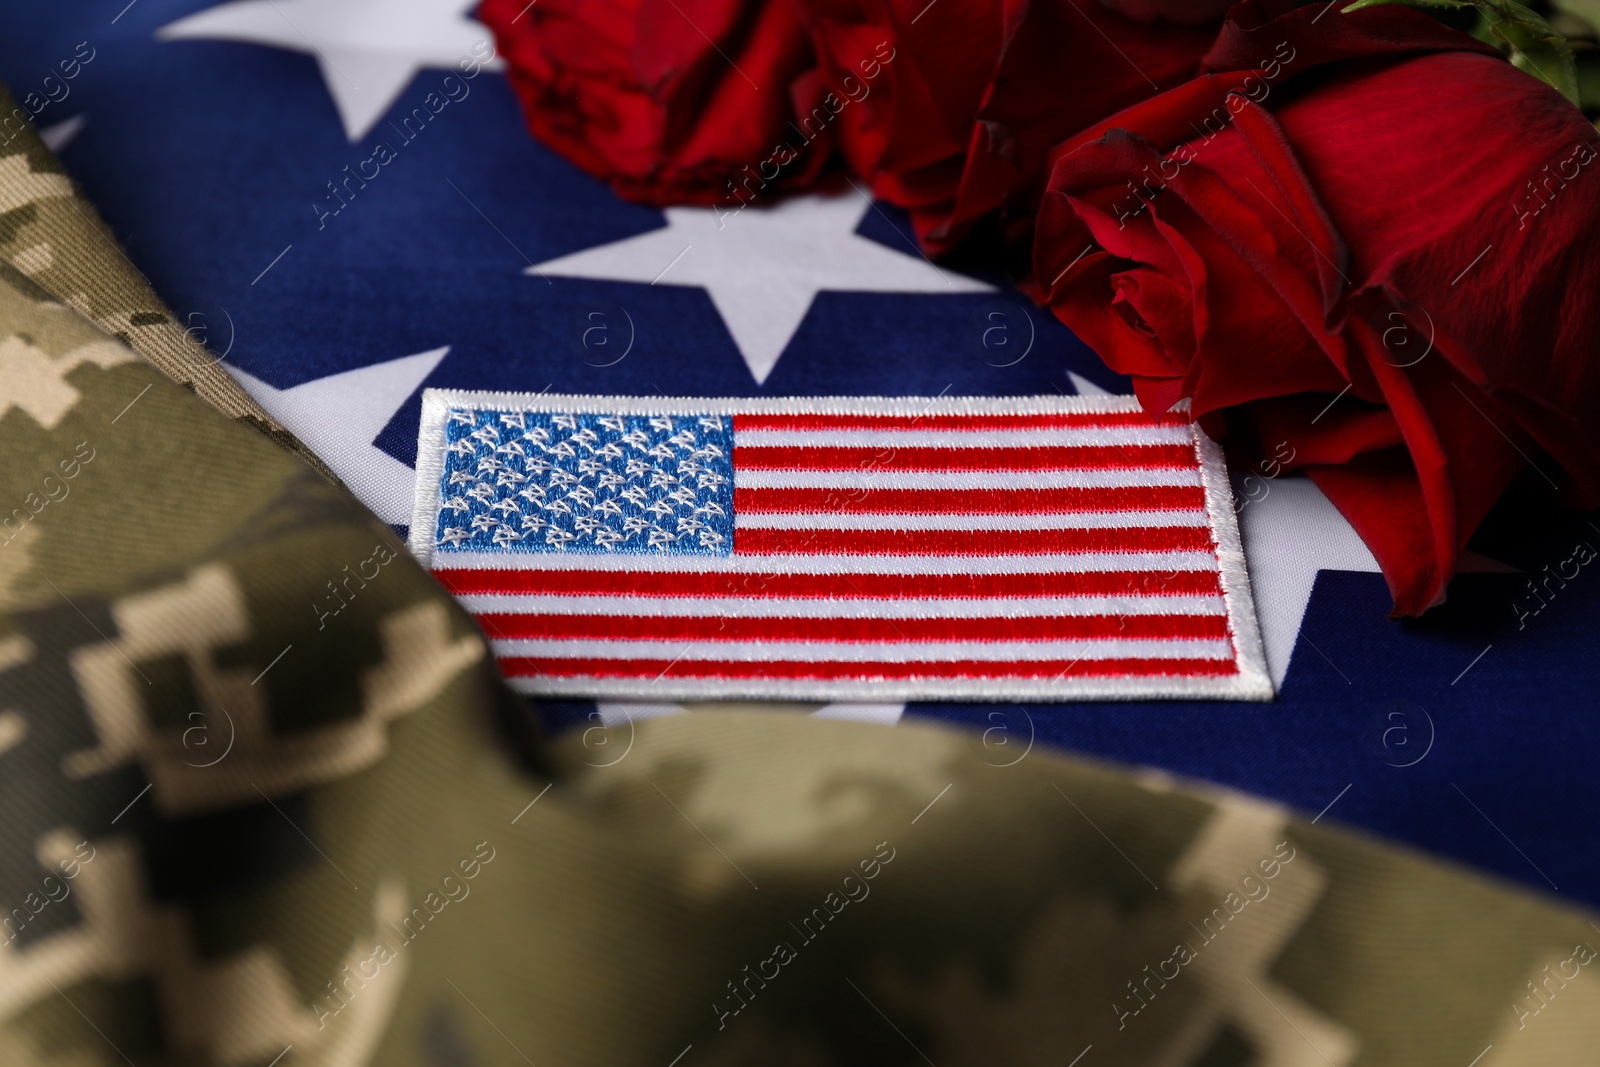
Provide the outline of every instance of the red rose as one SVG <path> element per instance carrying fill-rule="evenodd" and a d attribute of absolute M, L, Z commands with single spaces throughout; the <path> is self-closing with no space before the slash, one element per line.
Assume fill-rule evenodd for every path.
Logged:
<path fill-rule="evenodd" d="M 861 97 L 836 117 L 840 147 L 851 169 L 869 179 L 876 196 L 908 209 L 922 242 L 933 252 L 951 248 L 984 216 L 1010 203 L 1027 222 L 1041 195 L 1048 149 L 1088 124 L 1198 73 L 1198 61 L 1215 38 L 1215 20 L 1204 30 L 1166 24 L 1142 25 L 1086 0 L 800 0 L 815 41 L 825 85 L 850 89 L 848 78 L 862 86 Z"/>
<path fill-rule="evenodd" d="M 1162 20 L 1182 25 L 1197 25 L 1221 19 L 1233 5 L 1236 0 L 1098 0 L 1102 5 L 1139 22 L 1154 22 Z"/>
<path fill-rule="evenodd" d="M 608 181 L 621 197 L 658 204 L 709 203 L 762 183 L 749 175 L 764 171 L 796 184 L 806 182 L 825 164 L 830 150 L 826 143 L 774 160 L 778 145 L 799 140 L 787 132 L 797 107 L 809 107 L 815 94 L 805 76 L 815 66 L 810 45 L 788 0 L 542 0 L 485 0 L 476 15 L 493 30 L 534 135 L 591 174 Z"/>
<path fill-rule="evenodd" d="M 868 180 L 878 197 L 911 210 L 921 232 L 926 210 L 948 201 L 954 192 L 976 114 L 992 76 L 1003 41 L 1003 0 L 908 0 L 799 0 L 818 51 L 822 80 L 842 86 L 845 76 L 857 80 L 874 75 L 862 88 L 870 90 L 837 115 L 838 145 L 850 169 Z"/>
<path fill-rule="evenodd" d="M 1600 206 L 1600 137 L 1580 113 L 1552 89 L 1418 12 L 1386 7 L 1345 15 L 1317 6 L 1278 15 L 1266 4 L 1244 3 L 1205 62 L 1212 74 L 1134 107 L 1060 147 L 1039 219 L 1035 251 L 1036 281 L 1056 314 L 1118 370 L 1131 374 L 1146 408 L 1162 412 L 1181 398 L 1247 454 L 1291 453 L 1375 552 L 1394 595 L 1396 613 L 1416 614 L 1441 600 L 1465 542 L 1499 494 L 1541 449 L 1540 471 L 1559 477 L 1574 502 L 1593 507 L 1600 481 L 1600 253 L 1594 236 Z"/>

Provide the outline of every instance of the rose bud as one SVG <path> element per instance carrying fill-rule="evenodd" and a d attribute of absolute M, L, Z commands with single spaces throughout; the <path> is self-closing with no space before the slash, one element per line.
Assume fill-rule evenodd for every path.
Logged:
<path fill-rule="evenodd" d="M 809 145 L 788 129 L 797 107 L 811 105 L 820 94 L 805 75 L 815 67 L 811 49 L 792 3 L 759 0 L 506 0 L 484 0 L 476 16 L 492 29 L 533 135 L 584 170 L 607 181 L 624 198 L 658 204 L 725 202 L 738 207 L 773 186 L 807 183 L 828 160 L 829 144 Z"/>
<path fill-rule="evenodd" d="M 1531 463 L 1577 505 L 1594 507 L 1600 482 L 1600 168 L 1600 135 L 1560 93 L 1504 61 L 1498 53 L 1411 10 L 1385 6 L 1350 14 L 1240 3 L 1205 64 L 1210 74 L 1114 116 L 1059 147 L 1035 234 L 1035 283 L 1055 313 L 1115 369 L 1130 374 L 1147 410 L 1164 412 L 1181 399 L 1242 458 L 1290 454 L 1364 538 L 1384 570 L 1398 614 L 1417 614 L 1441 601 L 1466 541 L 1507 485 Z"/>
<path fill-rule="evenodd" d="M 868 179 L 876 196 L 909 210 L 917 233 L 930 252 L 953 248 L 982 218 L 1006 205 L 1020 218 L 1024 237 L 1043 187 L 1048 149 L 1068 136 L 1118 110 L 1198 74 L 1198 62 L 1215 38 L 1220 4 L 1191 3 L 1209 24 L 1203 29 L 1175 25 L 1151 4 L 1125 0 L 1106 5 L 1090 0 L 800 0 L 815 40 L 824 83 L 835 85 L 847 77 L 875 77 L 870 95 L 838 117 L 839 146 L 851 169 Z M 1106 9 L 1125 5 L 1136 8 L 1149 25 Z"/>

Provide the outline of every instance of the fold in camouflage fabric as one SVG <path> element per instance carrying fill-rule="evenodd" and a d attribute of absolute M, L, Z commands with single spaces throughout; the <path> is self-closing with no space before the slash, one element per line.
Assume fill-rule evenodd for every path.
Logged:
<path fill-rule="evenodd" d="M 333 478 L 327 468 L 248 395 L 201 342 L 223 326 L 197 313 L 180 320 L 164 304 L 32 128 L 9 117 L 25 113 L 0 85 L 0 116 L 8 116 L 0 131 L 0 258 L 58 302 L 66 305 L 131 348 L 167 376 L 225 414 L 257 428 L 294 451 L 326 477 Z"/>
<path fill-rule="evenodd" d="M 45 272 L 0 266 L 0 941 L 0 1063 L 8 1067 L 407 1067 L 794 1064 L 1482 1065 L 1590 1063 L 1600 1038 L 1600 928 L 1579 913 L 1237 796 L 1031 751 L 1019 755 L 933 726 L 873 727 L 768 711 L 716 711 L 575 733 L 537 749 L 470 620 L 343 490 L 140 361 L 111 304 L 62 298 L 122 269 L 83 242 L 51 237 Z M 55 163 L 33 146 L 0 160 L 4 234 L 39 246 L 40 195 L 69 196 Z"/>

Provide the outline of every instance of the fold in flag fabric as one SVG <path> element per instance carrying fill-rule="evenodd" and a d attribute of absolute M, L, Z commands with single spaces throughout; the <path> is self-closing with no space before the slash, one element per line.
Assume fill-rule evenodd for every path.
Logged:
<path fill-rule="evenodd" d="M 525 693 L 612 696 L 858 699 L 965 697 L 1048 699 L 1184 696 L 1267 699 L 1271 693 L 1219 448 L 1188 420 L 1154 421 L 1130 398 L 663 399 L 429 392 L 424 397 L 411 548 L 484 625 L 504 673 Z"/>

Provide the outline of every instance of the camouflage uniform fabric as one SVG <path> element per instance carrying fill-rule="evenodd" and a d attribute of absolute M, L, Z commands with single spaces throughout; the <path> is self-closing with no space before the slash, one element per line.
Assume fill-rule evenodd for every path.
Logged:
<path fill-rule="evenodd" d="M 328 478 L 327 469 L 238 385 L 200 341 L 222 326 L 199 319 L 180 320 L 164 304 L 31 128 L 15 131 L 8 125 L 0 134 L 0 238 L 0 260 L 9 264 L 53 298 L 128 346 L 172 380 L 188 388 L 214 408 L 277 439 Z M 0 85 L 0 116 L 22 113 L 4 87 Z"/>
<path fill-rule="evenodd" d="M 526 713 L 498 680 L 475 625 L 356 501 L 301 461 L 148 291 L 40 145 L 19 136 L 0 158 L 0 926 L 0 1065 L 7 1067 L 514 1067 L 518 1065 L 967 1064 L 1495 1067 L 1592 1063 L 1600 1043 L 1600 929 L 1588 915 L 1233 793 L 924 726 L 875 727 L 738 707 L 573 732 L 546 746 L 528 738 Z"/>

